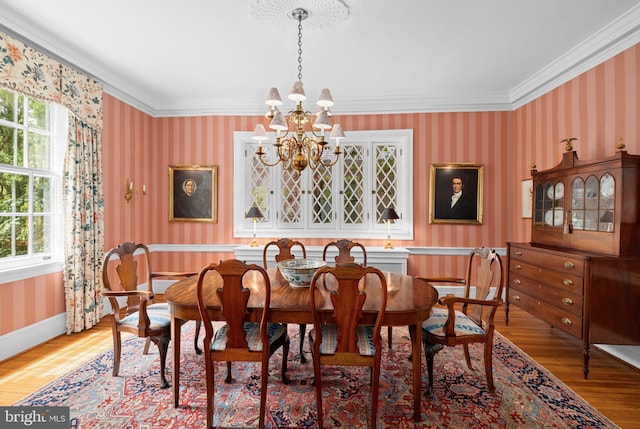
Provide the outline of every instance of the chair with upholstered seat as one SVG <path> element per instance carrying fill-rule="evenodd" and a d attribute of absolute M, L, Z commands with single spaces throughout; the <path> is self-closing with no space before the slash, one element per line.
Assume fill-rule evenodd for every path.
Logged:
<path fill-rule="evenodd" d="M 377 420 L 379 381 L 382 348 L 380 333 L 387 302 L 387 285 L 385 275 L 376 268 L 363 266 L 355 263 L 344 263 L 334 267 L 324 267 L 317 270 L 310 285 L 311 303 L 314 326 L 309 335 L 312 351 L 319 428 L 323 428 L 322 382 L 321 365 L 364 366 L 371 368 L 371 414 L 370 427 L 375 428 Z M 375 321 L 371 324 L 363 324 L 363 311 L 368 293 L 380 293 L 380 307 L 368 311 L 375 311 Z M 331 320 L 323 321 L 319 309 L 326 306 L 327 299 L 321 292 L 328 292 L 333 309 Z"/>
<path fill-rule="evenodd" d="M 268 251 L 270 247 L 275 247 L 279 250 L 274 259 L 276 263 L 286 260 L 295 259 L 294 250 L 298 251 L 302 254 L 302 258 L 306 259 L 307 256 L 305 247 L 303 243 L 299 241 L 286 238 L 282 238 L 265 244 L 263 251 L 263 266 L 266 270 L 268 267 Z M 306 324 L 299 324 L 300 341 L 299 350 L 302 363 L 306 363 L 306 358 L 303 351 L 304 343 L 304 339 L 306 335 Z M 278 269 L 277 271 L 277 275 L 281 275 Z"/>
<path fill-rule="evenodd" d="M 134 334 L 147 339 L 142 353 L 147 354 L 151 342 L 155 343 L 159 349 L 161 387 L 165 388 L 169 386 L 165 376 L 166 355 L 170 339 L 170 312 L 167 303 L 154 303 L 153 279 L 164 277 L 172 278 L 192 276 L 197 273 L 167 272 L 152 272 L 149 249 L 142 243 L 124 242 L 119 244 L 105 255 L 102 268 L 103 296 L 107 297 L 112 308 L 111 319 L 114 349 L 113 376 L 117 376 L 119 372 L 122 342 L 121 337 L 122 332 Z M 142 284 L 139 280 L 146 280 Z M 111 264 L 116 264 L 114 269 Z"/>
<path fill-rule="evenodd" d="M 284 324 L 268 323 L 271 291 L 270 281 L 267 272 L 260 266 L 243 262 L 235 259 L 229 259 L 216 264 L 210 264 L 202 269 L 198 277 L 197 288 L 197 302 L 205 333 L 203 346 L 205 361 L 207 397 L 207 428 L 211 428 L 213 423 L 215 383 L 215 362 L 227 362 L 229 378 L 231 362 L 239 361 L 246 362 L 259 362 L 261 366 L 261 381 L 259 427 L 264 427 L 268 378 L 268 366 L 271 355 L 279 348 L 283 347 L 282 368 L 282 380 L 286 381 L 287 360 L 289 348 L 289 338 Z M 215 295 L 218 297 L 225 323 L 221 328 L 214 332 L 212 320 L 207 310 L 208 298 Z M 264 298 L 263 309 L 260 322 L 248 322 L 247 317 L 248 313 L 247 306 L 252 293 Z M 214 271 L 221 277 L 221 282 L 203 281 L 209 271 Z M 253 271 L 257 272 L 262 284 L 256 286 L 257 282 L 249 284 L 251 277 L 247 274 Z"/>
<path fill-rule="evenodd" d="M 352 249 L 356 248 L 360 250 L 362 255 L 362 265 L 367 267 L 367 257 L 366 248 L 361 243 L 352 241 L 347 239 L 340 239 L 342 240 L 333 241 L 328 243 L 324 246 L 322 258 L 326 262 L 327 254 L 333 246 L 338 250 L 338 254 L 334 257 L 335 264 L 356 262 L 355 257 L 352 253 Z"/>
<path fill-rule="evenodd" d="M 483 247 L 474 249 L 470 253 L 465 278 L 454 278 L 450 277 L 436 278 L 419 277 L 431 283 L 455 283 L 464 285 L 463 297 L 445 296 L 438 301 L 445 308 L 434 308 L 431 317 L 422 323 L 422 336 L 429 381 L 428 395 L 433 392 L 433 364 L 435 354 L 445 346 L 463 345 L 466 362 L 469 369 L 473 369 L 469 352 L 469 343 L 484 343 L 484 365 L 488 389 L 491 393 L 495 393 L 492 365 L 492 355 L 494 331 L 494 316 L 498 307 L 503 304 L 502 293 L 504 282 L 501 258 L 492 248 Z"/>

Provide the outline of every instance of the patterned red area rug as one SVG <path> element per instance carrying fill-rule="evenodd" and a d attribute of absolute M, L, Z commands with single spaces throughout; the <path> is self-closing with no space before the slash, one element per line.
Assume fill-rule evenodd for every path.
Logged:
<path fill-rule="evenodd" d="M 407 359 L 410 347 L 407 329 L 394 328 L 393 349 L 384 348 L 378 421 L 379 428 L 616 428 L 614 424 L 501 335 L 496 333 L 494 356 L 496 394 L 491 396 L 486 387 L 480 348 L 472 348 L 475 371 L 470 371 L 466 366 L 461 348 L 446 348 L 435 357 L 434 396 L 426 398 L 426 372 L 423 378 L 421 423 L 414 423 L 412 415 L 411 366 Z M 173 408 L 172 389 L 159 389 L 157 348 L 148 355 L 142 355 L 143 341 L 133 337 L 124 342 L 120 377 L 111 377 L 113 353 L 105 353 L 22 400 L 17 405 L 46 406 L 69 406 L 78 428 L 141 429 L 155 429 L 200 428 L 205 426 L 206 394 L 203 357 L 193 351 L 193 322 L 184 327 L 182 347 L 180 408 Z M 282 385 L 279 372 L 280 353 L 271 359 L 266 423 L 269 428 L 308 428 L 317 427 L 315 393 L 312 384 L 312 363 L 301 364 L 297 351 L 298 327 L 290 325 L 292 345 L 289 357 L 289 385 Z M 326 428 L 364 428 L 370 411 L 368 400 L 370 394 L 368 370 L 332 368 L 325 369 L 326 380 L 323 384 Z M 233 368 L 234 384 L 224 384 L 226 366 L 220 366 L 216 374 L 216 408 L 213 425 L 221 428 L 256 427 L 259 404 L 259 371 L 255 364 L 235 363 Z"/>

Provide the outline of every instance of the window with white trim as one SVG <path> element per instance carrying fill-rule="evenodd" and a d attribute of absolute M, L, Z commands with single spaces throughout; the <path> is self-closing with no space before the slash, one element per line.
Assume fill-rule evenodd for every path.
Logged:
<path fill-rule="evenodd" d="M 253 233 L 253 219 L 246 219 L 245 214 L 253 204 L 259 207 L 264 216 L 256 225 L 256 235 L 266 237 L 311 237 L 386 238 L 387 226 L 380 218 L 385 208 L 391 206 L 395 208 L 401 218 L 391 225 L 392 236 L 397 239 L 413 239 L 412 203 L 413 191 L 412 157 L 413 135 L 412 130 L 349 131 L 341 145 L 343 152 L 336 164 L 330 167 L 320 166 L 314 169 L 309 167 L 299 173 L 293 170 L 283 170 L 280 164 L 271 168 L 263 165 L 255 155 L 257 145 L 249 132 L 234 132 L 234 237 L 251 237 Z M 273 152 L 272 144 L 262 144 L 266 152 Z M 328 153 L 333 157 L 331 148 Z"/>
<path fill-rule="evenodd" d="M 62 106 L 28 97 L 0 87 L 0 270 L 39 264 L 62 258 L 62 203 L 61 178 L 65 143 L 67 139 L 66 110 Z"/>

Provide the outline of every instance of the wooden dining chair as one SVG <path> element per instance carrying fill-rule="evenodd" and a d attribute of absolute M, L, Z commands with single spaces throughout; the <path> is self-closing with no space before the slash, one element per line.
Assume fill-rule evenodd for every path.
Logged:
<path fill-rule="evenodd" d="M 160 370 L 161 388 L 169 387 L 165 374 L 166 355 L 170 339 L 170 311 L 167 303 L 154 303 L 153 279 L 157 279 L 163 277 L 172 278 L 193 276 L 197 273 L 177 272 L 152 272 L 150 253 L 145 244 L 130 242 L 122 242 L 108 252 L 104 258 L 102 268 L 102 280 L 103 286 L 102 295 L 108 298 L 112 309 L 110 316 L 113 336 L 114 352 L 113 376 L 117 376 L 119 372 L 122 344 L 121 333 L 125 332 L 137 335 L 147 339 L 142 353 L 147 354 L 151 342 L 157 345 L 160 357 Z M 111 265 L 116 263 L 115 270 Z M 139 254 L 135 255 L 138 250 Z"/>
<path fill-rule="evenodd" d="M 491 393 L 495 392 L 492 367 L 492 356 L 494 329 L 494 316 L 498 307 L 503 304 L 502 294 L 504 283 L 501 258 L 493 249 L 486 247 L 472 249 L 469 255 L 466 278 L 447 277 L 436 278 L 418 277 L 431 283 L 455 283 L 464 285 L 463 297 L 447 296 L 437 301 L 445 308 L 434 308 L 432 314 L 422 325 L 422 338 L 428 374 L 429 386 L 427 394 L 431 394 L 433 390 L 433 364 L 435 354 L 445 346 L 463 345 L 466 362 L 469 369 L 473 369 L 469 352 L 469 343 L 483 343 L 485 372 L 488 388 Z"/>
<path fill-rule="evenodd" d="M 266 271 L 260 266 L 243 262 L 235 259 L 228 259 L 217 264 L 213 263 L 203 268 L 198 276 L 197 289 L 197 297 L 198 309 L 204 326 L 205 336 L 203 344 L 206 374 L 207 404 L 207 428 L 211 428 L 213 423 L 215 383 L 215 362 L 227 362 L 227 382 L 232 382 L 228 378 L 231 374 L 230 369 L 231 362 L 239 361 L 248 362 L 261 362 L 261 379 L 259 427 L 263 429 L 265 420 L 269 357 L 279 348 L 283 348 L 281 375 L 286 383 L 287 360 L 290 342 L 285 324 L 268 323 L 271 292 L 270 280 Z M 214 293 L 218 297 L 225 323 L 221 328 L 214 332 L 212 321 L 207 309 L 207 304 Z M 252 292 L 263 298 L 264 305 L 260 322 L 248 322 L 247 317 L 247 306 Z M 253 291 L 244 283 L 250 271 L 255 271 L 260 277 L 265 287 Z M 211 271 L 215 271 L 222 279 L 216 290 L 212 290 L 215 282 L 205 282 L 204 277 Z"/>
<path fill-rule="evenodd" d="M 306 249 L 303 243 L 299 241 L 286 238 L 282 238 L 265 244 L 263 251 L 263 266 L 266 270 L 268 267 L 268 249 L 271 247 L 277 247 L 278 252 L 275 256 L 275 262 L 277 263 L 285 260 L 296 259 L 293 250 L 295 249 L 302 253 L 303 260 L 307 258 Z M 299 327 L 300 343 L 299 348 L 301 363 L 306 363 L 306 358 L 303 351 L 304 345 L 304 339 L 306 335 L 306 324 L 300 324 Z M 280 275 L 279 270 L 277 270 L 277 274 Z"/>
<path fill-rule="evenodd" d="M 356 242 L 346 239 L 340 239 L 342 240 L 333 241 L 328 243 L 324 246 L 322 258 L 326 262 L 327 254 L 330 249 L 334 247 L 338 249 L 338 254 L 334 257 L 335 264 L 350 263 L 355 262 L 355 257 L 351 254 L 353 247 L 362 251 L 362 266 L 367 266 L 367 254 L 365 246 L 358 242 Z"/>
<path fill-rule="evenodd" d="M 387 302 L 387 285 L 385 276 L 379 269 L 354 263 L 347 263 L 332 267 L 324 267 L 316 271 L 310 286 L 311 304 L 314 326 L 309 336 L 311 342 L 319 428 L 323 428 L 322 382 L 321 365 L 365 366 L 371 368 L 371 412 L 370 427 L 375 428 L 377 420 L 379 381 L 382 349 L 380 333 Z M 380 304 L 376 311 L 375 323 L 366 325 L 362 323 L 363 310 L 367 297 L 367 291 L 381 295 Z M 321 291 L 327 291 L 333 306 L 332 319 L 324 322 L 318 310 L 324 306 L 319 300 L 322 295 Z M 377 281 L 365 280 L 366 275 L 377 276 Z"/>

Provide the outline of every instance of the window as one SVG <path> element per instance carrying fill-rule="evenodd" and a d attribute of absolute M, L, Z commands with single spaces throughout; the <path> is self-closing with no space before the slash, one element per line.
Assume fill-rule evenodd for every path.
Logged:
<path fill-rule="evenodd" d="M 413 139 L 412 130 L 384 130 L 380 131 L 350 131 L 341 145 L 343 152 L 337 164 L 331 167 L 321 166 L 315 169 L 309 167 L 300 173 L 281 169 L 281 165 L 270 167 L 263 165 L 255 155 L 257 144 L 251 138 L 251 132 L 234 132 L 234 236 L 239 237 L 250 237 L 253 233 L 252 219 L 245 219 L 244 215 L 252 205 L 257 205 L 265 216 L 257 222 L 257 235 L 269 237 L 279 236 L 304 237 L 386 238 L 387 228 L 380 218 L 386 207 L 393 206 L 402 218 L 392 224 L 392 235 L 398 239 L 413 239 L 412 200 L 413 195 L 412 178 L 412 151 Z M 269 144 L 264 147 L 268 152 L 273 147 Z"/>
<path fill-rule="evenodd" d="M 62 220 L 61 209 L 62 203 L 61 178 L 66 132 L 66 112 L 64 108 L 55 104 L 30 98 L 6 89 L 0 89 L 0 269 L 18 268 L 62 258 Z"/>

